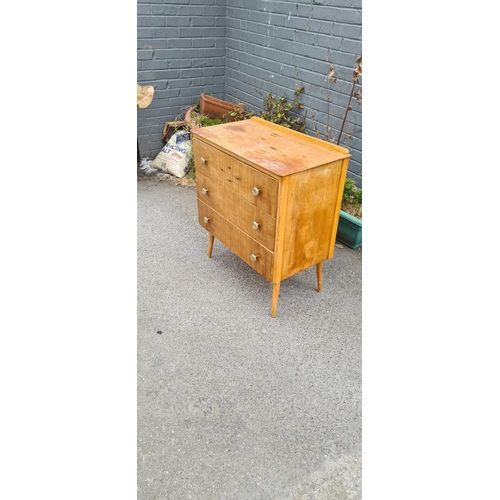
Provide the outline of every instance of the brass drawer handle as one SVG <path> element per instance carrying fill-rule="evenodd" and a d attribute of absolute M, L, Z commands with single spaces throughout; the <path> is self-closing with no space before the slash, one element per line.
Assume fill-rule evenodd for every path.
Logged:
<path fill-rule="evenodd" d="M 208 189 L 204 188 L 202 188 L 202 190 L 201 190 L 203 195 L 207 195 L 208 193 Z"/>
<path fill-rule="evenodd" d="M 203 164 L 205 164 L 207 160 L 205 158 L 201 157 L 200 158 L 200 162 Z"/>
<path fill-rule="evenodd" d="M 251 254 L 250 259 L 254 262 L 256 262 L 258 258 L 258 255 L 254 254 Z"/>
<path fill-rule="evenodd" d="M 255 230 L 259 229 L 259 223 L 255 221 L 252 224 L 253 229 Z"/>
<path fill-rule="evenodd" d="M 206 225 L 210 220 L 208 217 L 204 217 L 203 220 Z"/>
<path fill-rule="evenodd" d="M 252 192 L 253 195 L 255 196 L 259 195 L 260 191 L 261 190 L 256 187 L 253 187 Z"/>

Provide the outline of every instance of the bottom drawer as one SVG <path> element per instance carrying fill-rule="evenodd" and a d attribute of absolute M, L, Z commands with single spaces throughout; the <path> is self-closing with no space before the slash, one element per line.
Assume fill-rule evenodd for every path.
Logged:
<path fill-rule="evenodd" d="M 198 198 L 198 219 L 201 226 L 211 233 L 211 234 L 262 276 L 270 282 L 272 282 L 272 270 L 274 254 L 261 245 L 200 200 Z M 255 260 L 251 257 L 254 256 Z"/>

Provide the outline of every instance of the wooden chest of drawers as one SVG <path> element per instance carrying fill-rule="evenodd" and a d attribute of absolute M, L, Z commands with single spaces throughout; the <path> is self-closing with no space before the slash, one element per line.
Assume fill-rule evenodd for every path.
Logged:
<path fill-rule="evenodd" d="M 216 238 L 272 284 L 273 288 L 271 315 L 275 318 L 281 281 L 315 264 L 317 271 L 318 292 L 322 287 L 322 262 L 333 256 L 342 196 L 350 153 L 347 149 L 277 125 L 259 118 L 246 120 L 192 130 L 195 165 L 199 224 L 209 232 L 208 257 L 212 256 L 213 243 Z"/>

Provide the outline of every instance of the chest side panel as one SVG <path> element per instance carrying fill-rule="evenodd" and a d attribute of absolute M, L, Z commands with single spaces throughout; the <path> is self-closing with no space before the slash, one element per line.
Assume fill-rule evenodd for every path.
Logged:
<path fill-rule="evenodd" d="M 282 219 L 284 235 L 282 263 L 282 280 L 309 267 L 332 257 L 333 251 L 331 244 L 338 214 L 338 203 L 339 189 L 342 181 L 342 161 L 337 161 L 332 164 L 305 171 L 289 177 L 288 182 L 288 197 L 287 210 Z"/>

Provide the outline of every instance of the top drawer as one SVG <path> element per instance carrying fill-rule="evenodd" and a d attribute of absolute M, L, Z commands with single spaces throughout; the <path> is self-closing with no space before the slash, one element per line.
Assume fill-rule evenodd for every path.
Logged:
<path fill-rule="evenodd" d="M 193 145 L 195 164 L 195 169 L 200 172 L 235 192 L 240 197 L 276 218 L 279 182 L 277 180 L 234 158 L 194 138 Z"/>

